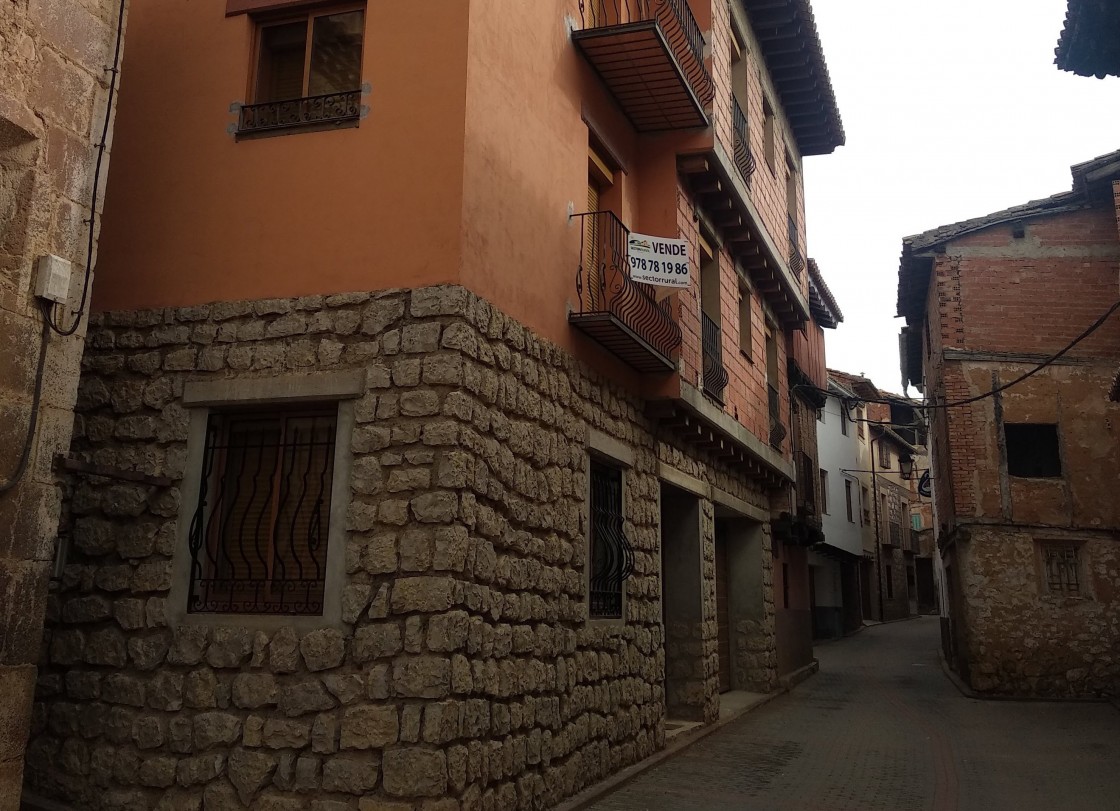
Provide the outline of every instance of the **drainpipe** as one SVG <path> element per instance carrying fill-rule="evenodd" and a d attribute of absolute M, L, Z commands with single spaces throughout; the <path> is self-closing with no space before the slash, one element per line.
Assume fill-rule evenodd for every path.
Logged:
<path fill-rule="evenodd" d="M 872 437 L 869 444 L 871 451 L 871 469 L 873 489 L 873 502 L 875 529 L 875 552 L 877 575 L 879 590 L 878 600 L 880 611 L 880 622 L 884 621 L 885 617 L 884 606 L 884 590 L 882 566 L 881 541 L 881 528 L 877 482 L 877 461 L 875 451 L 875 442 L 881 439 L 881 437 Z M 868 430 L 869 434 L 871 430 L 870 424 Z"/>

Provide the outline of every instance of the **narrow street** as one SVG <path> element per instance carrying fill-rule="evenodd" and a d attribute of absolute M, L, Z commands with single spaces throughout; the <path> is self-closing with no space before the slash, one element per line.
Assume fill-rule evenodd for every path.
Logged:
<path fill-rule="evenodd" d="M 938 625 L 935 616 L 869 628 L 851 638 L 817 647 L 820 673 L 782 697 L 732 723 L 591 806 L 598 811 L 645 809 L 793 809 L 809 811 L 930 809 L 936 811 L 1113 809 L 1120 798 L 1120 712 L 1109 704 L 981 701 L 964 698 L 943 674 L 937 659 Z"/>

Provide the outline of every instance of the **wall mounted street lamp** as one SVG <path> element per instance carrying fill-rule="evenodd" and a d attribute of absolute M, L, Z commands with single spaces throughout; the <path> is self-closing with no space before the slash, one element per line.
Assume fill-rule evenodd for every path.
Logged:
<path fill-rule="evenodd" d="M 902 479 L 908 481 L 912 479 L 915 467 L 915 460 L 908 453 L 900 456 L 899 459 L 900 474 Z"/>

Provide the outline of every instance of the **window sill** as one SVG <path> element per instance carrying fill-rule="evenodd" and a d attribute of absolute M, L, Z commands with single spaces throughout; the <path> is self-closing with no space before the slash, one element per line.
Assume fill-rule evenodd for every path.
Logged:
<path fill-rule="evenodd" d="M 754 361 L 752 356 L 750 352 L 740 349 L 739 352 L 742 357 L 749 363 L 754 366 Z"/>
<path fill-rule="evenodd" d="M 326 130 L 358 126 L 363 110 L 361 101 L 363 89 L 359 88 L 354 90 L 283 100 L 235 106 L 238 116 L 235 135 L 239 139 L 265 137 L 273 135 Z"/>
<path fill-rule="evenodd" d="M 250 140 L 314 132 L 330 131 L 341 129 L 358 128 L 360 119 L 356 116 L 351 118 L 322 122 L 303 123 L 279 125 L 264 128 L 244 129 L 239 129 L 234 133 L 237 141 Z"/>

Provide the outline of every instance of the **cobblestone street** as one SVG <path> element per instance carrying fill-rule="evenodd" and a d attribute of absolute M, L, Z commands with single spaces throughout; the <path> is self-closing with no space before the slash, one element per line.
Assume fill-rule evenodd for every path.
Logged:
<path fill-rule="evenodd" d="M 596 811 L 644 809 L 793 809 L 809 811 L 930 809 L 937 811 L 1114 809 L 1120 805 L 1120 712 L 1109 704 L 983 701 L 964 698 L 943 674 L 937 659 L 939 632 L 935 616 L 869 628 L 851 638 L 817 647 L 820 673 L 782 697 L 726 726 L 591 806 Z"/>

